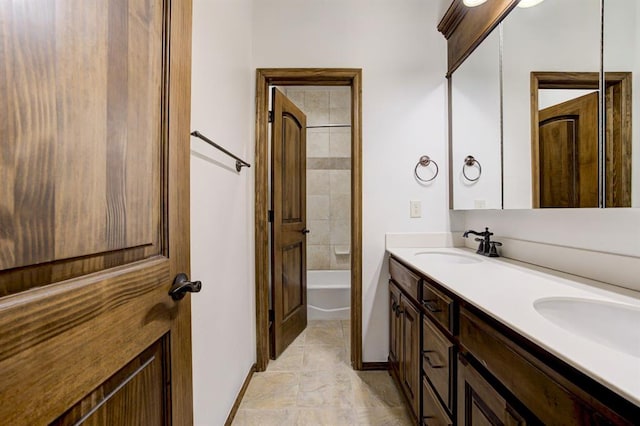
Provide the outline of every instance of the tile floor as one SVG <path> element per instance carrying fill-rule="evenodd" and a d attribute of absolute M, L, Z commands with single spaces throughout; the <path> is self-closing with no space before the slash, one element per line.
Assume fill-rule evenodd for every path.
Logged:
<path fill-rule="evenodd" d="M 254 374 L 232 425 L 240 426 L 251 425 L 333 425 L 412 425 L 411 420 L 403 402 L 400 392 L 386 371 L 353 371 L 350 366 L 348 351 L 349 346 L 349 321 L 311 321 L 305 330 L 278 359 L 270 362 L 266 371 Z"/>

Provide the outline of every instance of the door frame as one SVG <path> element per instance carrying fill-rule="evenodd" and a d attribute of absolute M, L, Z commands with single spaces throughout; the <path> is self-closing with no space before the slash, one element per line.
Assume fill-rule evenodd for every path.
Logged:
<path fill-rule="evenodd" d="M 530 72 L 531 126 L 532 203 L 532 208 L 540 208 L 539 152 L 539 131 L 538 127 L 539 117 L 539 89 L 600 89 L 600 72 L 537 72 Z M 610 115 L 621 118 L 618 120 L 605 120 L 605 128 L 604 136 L 609 147 L 613 146 L 625 152 L 631 152 L 631 83 L 631 72 L 605 72 L 604 77 L 604 93 L 599 95 L 607 100 L 610 87 L 619 86 L 622 95 L 619 103 L 605 102 L 605 115 Z M 622 179 L 628 179 L 630 188 L 631 170 L 630 158 L 620 165 Z M 606 176 L 601 180 L 607 185 Z M 599 106 L 604 103 L 600 99 Z"/>
<path fill-rule="evenodd" d="M 347 86 L 351 88 L 351 340 L 350 354 L 352 367 L 356 370 L 362 369 L 362 131 L 362 108 L 361 93 L 362 70 L 342 68 L 265 68 L 256 70 L 255 169 L 255 239 L 256 329 L 257 371 L 265 371 L 269 358 L 269 284 L 270 264 L 269 233 L 270 225 L 268 221 L 269 179 L 268 171 L 269 157 L 269 86 Z"/>

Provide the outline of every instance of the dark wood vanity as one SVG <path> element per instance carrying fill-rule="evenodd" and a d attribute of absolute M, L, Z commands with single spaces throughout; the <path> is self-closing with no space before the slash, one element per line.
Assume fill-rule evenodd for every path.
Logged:
<path fill-rule="evenodd" d="M 390 372 L 402 390 L 417 424 L 428 425 L 491 425 L 514 424 L 599 425 L 603 424 L 632 425 L 640 421 L 640 408 L 600 384 L 454 294 L 438 283 L 392 256 L 389 261 L 390 277 L 390 343 L 389 364 Z"/>

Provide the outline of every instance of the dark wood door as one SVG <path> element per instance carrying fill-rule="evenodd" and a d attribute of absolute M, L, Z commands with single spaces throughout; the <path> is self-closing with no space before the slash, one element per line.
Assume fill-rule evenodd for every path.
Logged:
<path fill-rule="evenodd" d="M 401 358 L 402 336 L 400 309 L 400 302 L 401 294 L 399 289 L 390 281 L 389 284 L 389 292 L 390 296 L 389 301 L 389 321 L 390 325 L 389 354 L 389 368 L 395 370 L 400 377 L 399 362 Z M 398 378 L 402 381 L 401 377 Z"/>
<path fill-rule="evenodd" d="M 457 408 L 458 424 L 467 426 L 486 425 L 500 426 L 505 425 L 522 425 L 526 424 L 524 417 L 515 410 L 482 376 L 469 362 L 463 355 L 459 355 L 458 364 L 458 385 Z"/>
<path fill-rule="evenodd" d="M 402 356 L 400 364 L 402 371 L 401 375 L 404 387 L 411 404 L 415 416 L 418 417 L 419 411 L 421 378 L 421 358 L 420 337 L 421 333 L 420 326 L 420 316 L 419 312 L 407 298 L 401 297 L 400 304 L 400 308 L 402 315 Z"/>
<path fill-rule="evenodd" d="M 598 207 L 598 94 L 595 92 L 539 111 L 539 165 L 540 197 L 539 207 L 544 208 L 584 207 Z"/>
<path fill-rule="evenodd" d="M 274 88 L 272 92 L 272 103 L 273 119 L 272 128 L 271 201 L 273 216 L 271 225 L 272 281 L 271 285 L 273 318 L 270 330 L 271 345 L 270 356 L 275 360 L 307 326 L 306 266 L 306 199 L 306 117 L 284 94 Z"/>
<path fill-rule="evenodd" d="M 105 0 L 87 2 L 83 0 L 7 0 L 0 3 L 0 253 L 0 420 L 6 425 L 74 424 L 108 425 L 121 424 L 192 424 L 190 298 L 176 302 L 167 294 L 176 275 L 189 269 L 189 154 L 191 1 Z"/>

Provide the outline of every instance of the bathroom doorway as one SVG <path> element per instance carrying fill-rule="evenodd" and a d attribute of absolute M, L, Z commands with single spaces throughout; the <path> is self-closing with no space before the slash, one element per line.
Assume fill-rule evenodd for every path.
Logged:
<path fill-rule="evenodd" d="M 312 295 L 309 306 L 310 319 L 340 319 L 336 315 L 348 315 L 350 340 L 350 358 L 353 369 L 362 369 L 361 217 L 361 69 L 258 69 L 257 74 L 256 99 L 256 150 L 255 169 L 256 195 L 255 210 L 257 371 L 264 371 L 268 363 L 270 351 L 270 328 L 274 313 L 269 311 L 271 262 L 269 209 L 271 205 L 270 196 L 270 178 L 269 114 L 271 88 L 276 87 L 308 114 L 306 167 L 309 191 L 305 201 L 310 207 L 306 221 L 310 230 L 307 247 L 309 253 L 308 264 L 312 285 L 319 277 L 323 287 L 334 287 L 331 291 L 311 289 L 306 294 Z M 341 294 L 347 291 L 347 306 L 326 306 L 325 303 L 337 303 Z M 343 278 L 339 284 L 331 285 L 338 277 Z"/>

